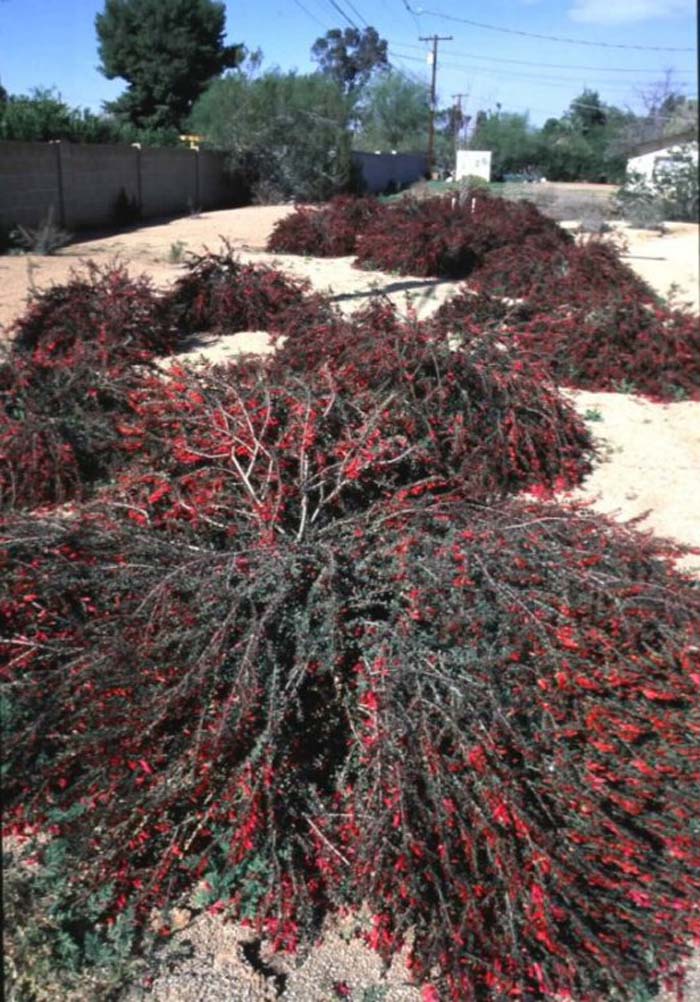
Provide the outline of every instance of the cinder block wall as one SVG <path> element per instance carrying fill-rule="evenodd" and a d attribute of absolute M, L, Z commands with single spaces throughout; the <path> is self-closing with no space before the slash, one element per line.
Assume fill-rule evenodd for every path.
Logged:
<path fill-rule="evenodd" d="M 398 188 L 412 184 L 426 176 L 428 169 L 427 154 L 382 153 L 378 154 L 368 152 L 356 151 L 353 154 L 353 161 L 360 170 L 365 189 L 372 193 L 382 193 L 391 184 Z"/>
<path fill-rule="evenodd" d="M 113 221 L 115 204 L 122 189 L 127 197 L 139 202 L 139 149 L 125 145 L 84 144 L 76 145 L 61 142 L 60 147 L 64 195 L 65 225 L 70 228 L 80 229 L 85 227 L 107 225 Z"/>
<path fill-rule="evenodd" d="M 224 203 L 233 196 L 236 197 L 237 193 L 232 190 L 232 184 L 225 173 L 221 154 L 206 150 L 199 150 L 199 180 L 198 207 L 204 210 L 214 208 Z"/>
<path fill-rule="evenodd" d="M 179 148 L 141 148 L 124 145 L 18 142 L 0 141 L 0 225 L 9 227 L 20 223 L 33 227 L 44 220 L 52 206 L 56 222 L 71 230 L 113 224 L 115 203 L 121 191 L 139 205 L 144 219 L 167 215 L 183 214 L 194 208 L 210 209 L 242 204 L 241 194 L 225 172 L 225 154 Z"/>
<path fill-rule="evenodd" d="M 52 205 L 57 223 L 61 214 L 58 169 L 59 144 L 9 141 L 0 142 L 0 226 L 8 228 L 18 223 L 34 227 L 46 217 Z"/>
<path fill-rule="evenodd" d="M 158 148 L 143 148 L 141 152 L 141 197 L 142 213 L 144 217 L 184 213 L 197 205 L 197 151 L 188 149 Z"/>

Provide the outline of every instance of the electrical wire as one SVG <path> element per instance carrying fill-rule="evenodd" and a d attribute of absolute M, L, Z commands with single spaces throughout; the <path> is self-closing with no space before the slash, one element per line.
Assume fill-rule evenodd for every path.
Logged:
<path fill-rule="evenodd" d="M 419 17 L 406 0 L 402 0 L 403 5 L 406 10 L 412 17 L 416 27 L 416 29 L 420 34 L 421 28 Z"/>
<path fill-rule="evenodd" d="M 361 13 L 357 10 L 356 6 L 349 0 L 345 0 L 346 4 L 350 9 L 366 27 L 370 27 L 368 23 Z"/>
<path fill-rule="evenodd" d="M 323 22 L 305 7 L 301 0 L 294 0 L 294 3 L 305 13 L 324 29 L 329 30 Z"/>
<path fill-rule="evenodd" d="M 523 30 L 501 27 L 447 14 L 437 11 L 420 9 L 421 15 L 439 18 L 447 21 L 462 23 L 486 30 L 561 43 L 597 47 L 643 51 L 668 52 L 695 52 L 692 47 L 682 48 L 678 47 L 652 46 L 618 43 L 602 42 L 536 33 Z M 403 1 L 408 7 L 407 0 Z"/>
<path fill-rule="evenodd" d="M 339 5 L 335 0 L 327 0 L 337 12 L 354 28 L 359 32 L 359 27 L 347 14 Z"/>
<path fill-rule="evenodd" d="M 546 75 L 505 70 L 476 66 L 468 66 L 447 60 L 441 60 L 440 65 L 444 68 L 463 70 L 468 70 L 475 73 L 511 77 L 528 80 L 542 84 L 558 86 L 563 83 L 575 83 L 575 78 L 559 75 Z M 607 90 L 622 89 L 627 91 L 635 82 L 618 81 L 592 80 L 587 83 L 588 86 L 596 85 Z M 397 53 L 391 49 L 391 54 L 412 62 L 424 63 L 424 60 L 419 57 Z M 636 83 L 641 86 L 643 82 L 637 81 Z"/>
<path fill-rule="evenodd" d="M 603 70 L 607 72 L 636 73 L 651 73 L 658 74 L 664 71 L 648 67 L 640 67 L 634 68 L 624 67 L 595 66 L 575 64 L 559 64 L 543 63 L 539 61 L 522 60 L 503 57 L 484 56 L 468 52 L 451 49 L 450 53 L 454 55 L 501 63 L 507 63 L 531 66 L 542 68 L 556 68 L 576 70 L 593 71 Z M 396 42 L 393 47 L 406 48 L 423 51 L 424 46 L 410 43 Z"/>

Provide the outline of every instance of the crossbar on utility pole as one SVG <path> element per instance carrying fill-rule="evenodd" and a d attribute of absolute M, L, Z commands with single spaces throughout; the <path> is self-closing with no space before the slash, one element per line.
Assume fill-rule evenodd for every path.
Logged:
<path fill-rule="evenodd" d="M 436 99 L 437 54 L 439 41 L 451 41 L 454 36 L 435 36 L 419 37 L 419 41 L 432 41 L 433 45 L 432 56 L 432 72 L 430 106 L 429 132 L 428 149 L 428 168 L 431 175 L 434 161 L 434 123 Z"/>

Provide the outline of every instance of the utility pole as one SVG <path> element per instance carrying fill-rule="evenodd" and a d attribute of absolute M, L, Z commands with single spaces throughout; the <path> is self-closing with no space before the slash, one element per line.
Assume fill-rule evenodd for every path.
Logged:
<path fill-rule="evenodd" d="M 432 72 L 430 106 L 429 135 L 428 146 L 428 168 L 432 175 L 432 171 L 434 160 L 434 123 L 436 99 L 437 54 L 439 41 L 451 41 L 453 36 L 442 36 L 434 35 L 426 37 L 419 37 L 419 41 L 432 42 L 433 46 L 432 51 Z"/>
<path fill-rule="evenodd" d="M 462 92 L 452 95 L 452 99 L 456 102 L 454 117 L 455 124 L 454 129 L 454 155 L 456 164 L 456 155 L 459 144 L 459 137 L 464 125 L 464 120 L 462 114 L 462 98 L 467 98 L 470 94 Z"/>

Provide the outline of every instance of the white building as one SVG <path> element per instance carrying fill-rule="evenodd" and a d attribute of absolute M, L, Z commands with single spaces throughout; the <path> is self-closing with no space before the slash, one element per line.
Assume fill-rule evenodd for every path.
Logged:
<path fill-rule="evenodd" d="M 688 153 L 692 156 L 696 164 L 698 163 L 698 142 L 696 133 L 689 132 L 675 137 L 666 137 L 639 144 L 634 156 L 627 160 L 627 174 L 635 173 L 641 175 L 647 182 L 653 182 L 660 172 L 673 171 L 677 158 Z"/>
<path fill-rule="evenodd" d="M 488 182 L 491 180 L 491 163 L 492 155 L 491 151 L 462 150 L 458 150 L 456 156 L 456 171 L 455 180 L 459 181 L 461 179 L 468 176 L 474 176 L 482 178 Z"/>

